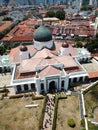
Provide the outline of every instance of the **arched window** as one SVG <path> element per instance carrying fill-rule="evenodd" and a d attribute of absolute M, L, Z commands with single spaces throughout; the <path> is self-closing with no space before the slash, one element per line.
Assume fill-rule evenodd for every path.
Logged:
<path fill-rule="evenodd" d="M 31 85 L 31 89 L 32 91 L 36 91 L 35 84 L 36 83 L 32 83 Z"/>
<path fill-rule="evenodd" d="M 79 80 L 80 83 L 83 79 L 83 77 L 80 77 Z"/>
<path fill-rule="evenodd" d="M 69 86 L 71 82 L 71 81 L 70 77 L 69 80 Z"/>
<path fill-rule="evenodd" d="M 17 88 L 17 92 L 20 93 L 22 91 L 21 86 L 22 85 L 17 85 L 16 88 Z"/>
<path fill-rule="evenodd" d="M 73 82 L 77 82 L 77 78 L 75 78 L 74 77 Z"/>
<path fill-rule="evenodd" d="M 64 87 L 64 79 L 61 83 L 61 87 Z"/>
<path fill-rule="evenodd" d="M 27 91 L 28 91 L 28 85 L 26 83 L 24 86 L 24 90 Z"/>
<path fill-rule="evenodd" d="M 41 83 L 41 90 L 44 90 L 44 85 L 45 84 Z"/>

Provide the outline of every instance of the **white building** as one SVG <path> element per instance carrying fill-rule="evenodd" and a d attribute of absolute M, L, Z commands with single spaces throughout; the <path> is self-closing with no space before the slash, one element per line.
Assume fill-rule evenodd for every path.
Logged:
<path fill-rule="evenodd" d="M 52 33 L 43 25 L 42 25 L 35 31 L 34 36 L 34 45 L 30 45 L 26 46 L 24 45 L 20 45 L 19 47 L 12 49 L 9 55 L 9 58 L 12 64 L 14 63 L 16 65 L 14 65 L 11 83 L 11 86 L 15 87 L 14 88 L 16 93 L 26 92 L 31 91 L 35 91 L 38 93 L 39 93 L 46 92 L 44 93 L 52 92 L 56 90 L 68 90 L 69 87 L 71 83 L 76 82 L 84 82 L 86 78 L 88 75 L 86 71 L 81 65 L 78 61 L 79 57 L 77 52 L 76 54 L 73 49 L 75 49 L 63 40 L 61 43 L 55 43 L 52 38 Z"/>

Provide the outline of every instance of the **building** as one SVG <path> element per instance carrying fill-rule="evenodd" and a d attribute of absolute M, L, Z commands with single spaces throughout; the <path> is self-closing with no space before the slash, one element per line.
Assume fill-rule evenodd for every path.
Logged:
<path fill-rule="evenodd" d="M 12 65 L 13 63 L 13 71 L 11 83 L 10 85 L 14 87 L 15 91 L 15 93 L 19 93 L 23 92 L 34 91 L 38 93 L 44 93 L 53 92 L 59 90 L 67 91 L 69 88 L 71 83 L 76 82 L 84 82 L 88 76 L 88 74 L 81 64 L 79 62 L 82 56 L 87 60 L 91 59 L 90 54 L 87 55 L 83 54 L 81 56 L 79 52 L 79 56 L 76 50 L 69 44 L 65 41 L 63 41 L 59 43 L 52 39 L 52 34 L 50 30 L 42 24 L 34 33 L 33 44 L 27 46 L 23 44 L 17 47 L 12 49 L 9 55 L 9 58 Z"/>

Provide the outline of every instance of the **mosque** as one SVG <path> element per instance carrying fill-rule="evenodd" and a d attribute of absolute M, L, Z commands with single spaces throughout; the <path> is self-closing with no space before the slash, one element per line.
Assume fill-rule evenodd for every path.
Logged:
<path fill-rule="evenodd" d="M 62 41 L 58 42 L 54 40 L 53 39 L 51 31 L 46 27 L 42 24 L 39 28 L 37 28 L 34 34 L 33 43 L 32 45 L 26 45 L 22 44 L 19 46 L 15 48 L 11 49 L 9 56 L 10 61 L 13 65 L 13 70 L 11 82 L 11 86 L 13 86 L 16 94 L 19 93 L 27 92 L 32 91 L 39 93 L 37 94 L 44 93 L 53 92 L 57 90 L 61 90 L 66 91 L 68 90 L 71 83 L 76 82 L 84 82 L 88 75 L 88 74 L 81 64 L 79 62 L 84 55 L 84 60 L 89 60 L 90 58 L 89 52 L 87 56 L 87 52 L 83 55 L 79 55 L 72 46 L 65 41 Z"/>

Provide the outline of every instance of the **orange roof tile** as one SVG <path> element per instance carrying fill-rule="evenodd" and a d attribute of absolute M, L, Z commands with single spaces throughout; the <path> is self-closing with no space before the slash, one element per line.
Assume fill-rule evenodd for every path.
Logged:
<path fill-rule="evenodd" d="M 39 76 L 42 80 L 44 77 L 45 76 L 50 76 L 57 75 L 61 74 L 61 71 L 58 69 L 54 67 L 49 65 L 50 66 L 45 67 L 39 74 Z"/>
<path fill-rule="evenodd" d="M 10 62 L 20 62 L 20 58 L 19 53 L 20 55 L 19 50 L 19 45 L 18 47 L 11 49 L 11 50 L 9 54 L 9 58 Z M 33 55 L 38 51 L 34 48 L 34 45 L 28 45 L 27 47 L 31 57 Z"/>
<path fill-rule="evenodd" d="M 96 72 L 90 72 L 89 71 L 88 76 L 91 80 L 91 78 L 98 78 L 98 71 Z"/>
<path fill-rule="evenodd" d="M 6 29 L 12 25 L 14 23 L 10 21 L 0 21 L 0 32 L 4 31 Z"/>
<path fill-rule="evenodd" d="M 34 58 L 49 58 L 50 57 L 51 58 L 55 56 L 56 55 L 54 55 L 50 52 L 51 51 L 45 48 L 37 52 L 34 56 Z"/>
<path fill-rule="evenodd" d="M 19 68 L 19 72 L 22 73 L 31 72 L 35 72 L 36 70 L 37 65 L 41 62 L 42 59 L 40 58 L 34 58 L 32 59 L 22 60 L 20 65 Z"/>

